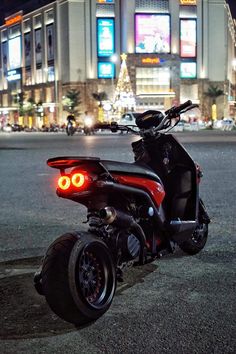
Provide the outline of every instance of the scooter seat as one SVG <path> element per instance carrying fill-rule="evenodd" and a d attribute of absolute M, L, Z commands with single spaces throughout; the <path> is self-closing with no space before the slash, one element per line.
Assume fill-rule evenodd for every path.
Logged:
<path fill-rule="evenodd" d="M 138 175 L 149 179 L 154 180 L 163 185 L 163 184 L 161 180 L 158 175 L 154 174 L 156 173 L 144 163 L 138 162 L 130 163 L 111 161 L 105 160 L 101 160 L 102 165 L 111 173 L 125 174 L 134 175 Z"/>

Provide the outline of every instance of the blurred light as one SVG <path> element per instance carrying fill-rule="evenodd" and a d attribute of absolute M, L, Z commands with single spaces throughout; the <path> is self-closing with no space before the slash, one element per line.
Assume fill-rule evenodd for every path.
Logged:
<path fill-rule="evenodd" d="M 58 180 L 58 187 L 63 190 L 67 190 L 70 186 L 71 182 L 70 183 L 70 178 L 67 176 L 61 176 Z"/>
<path fill-rule="evenodd" d="M 111 57 L 111 61 L 114 63 L 116 63 L 118 59 L 118 58 L 117 54 L 113 54 Z"/>
<path fill-rule="evenodd" d="M 80 173 L 75 173 L 72 177 L 71 182 L 72 180 L 72 184 L 76 187 L 79 188 L 83 186 L 84 186 L 86 180 L 86 176 L 84 174 Z"/>

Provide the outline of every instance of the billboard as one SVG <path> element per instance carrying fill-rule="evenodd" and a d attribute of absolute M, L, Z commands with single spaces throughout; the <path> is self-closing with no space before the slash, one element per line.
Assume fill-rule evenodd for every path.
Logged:
<path fill-rule="evenodd" d="M 31 66 L 31 36 L 30 32 L 24 34 L 24 47 L 25 63 L 26 68 L 27 66 Z"/>
<path fill-rule="evenodd" d="M 36 29 L 35 32 L 35 52 L 36 64 L 42 63 L 42 38 L 41 29 Z"/>
<path fill-rule="evenodd" d="M 196 67 L 196 62 L 182 62 L 180 65 L 180 77 L 183 79 L 192 79 L 196 78 L 197 74 L 196 70 L 197 66 Z"/>
<path fill-rule="evenodd" d="M 196 20 L 194 19 L 181 19 L 180 22 L 180 56 L 188 58 L 192 57 L 196 57 L 196 44 L 197 40 L 196 29 Z"/>
<path fill-rule="evenodd" d="M 114 40 L 115 34 L 115 29 L 114 24 L 115 26 L 114 18 L 98 18 L 97 21 L 97 51 L 98 57 L 108 57 L 115 53 L 115 48 L 115 38 Z"/>
<path fill-rule="evenodd" d="M 115 64 L 111 62 L 98 62 L 98 78 L 111 79 L 115 77 Z"/>
<path fill-rule="evenodd" d="M 11 39 L 9 39 L 8 45 L 9 63 L 9 68 L 10 70 L 18 68 L 22 67 L 21 66 L 21 36 L 16 37 Z"/>
<path fill-rule="evenodd" d="M 7 76 L 8 66 L 8 44 L 7 42 L 3 42 L 2 45 L 2 60 L 3 66 L 2 64 L 3 72 L 4 76 Z"/>
<path fill-rule="evenodd" d="M 53 24 L 51 24 L 46 27 L 46 32 L 47 50 L 47 61 L 55 60 L 54 59 L 54 28 Z"/>
<path fill-rule="evenodd" d="M 141 14 L 137 13 L 139 14 L 135 14 L 135 49 L 136 53 L 170 53 L 170 16 L 165 14 Z"/>

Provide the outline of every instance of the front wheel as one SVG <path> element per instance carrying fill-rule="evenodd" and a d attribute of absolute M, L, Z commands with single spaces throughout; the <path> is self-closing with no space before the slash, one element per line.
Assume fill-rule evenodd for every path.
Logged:
<path fill-rule="evenodd" d="M 204 247 L 206 243 L 208 235 L 208 225 L 210 221 L 210 220 L 206 212 L 205 207 L 201 199 L 200 198 L 199 207 L 199 211 L 198 224 L 195 230 L 189 239 L 180 244 L 179 247 L 186 253 L 192 255 L 199 253 Z"/>
<path fill-rule="evenodd" d="M 112 302 L 116 287 L 116 275 L 114 263 L 109 250 L 105 243 L 94 236 L 86 232 L 66 234 L 58 238 L 49 248 L 46 254 L 42 268 L 42 286 L 43 292 L 50 307 L 58 316 L 67 321 L 76 325 L 83 325 L 95 320 L 107 311 Z"/>

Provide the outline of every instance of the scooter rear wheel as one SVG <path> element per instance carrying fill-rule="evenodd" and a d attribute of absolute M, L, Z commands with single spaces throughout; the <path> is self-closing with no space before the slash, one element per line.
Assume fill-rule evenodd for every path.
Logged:
<path fill-rule="evenodd" d="M 70 233 L 63 235 L 53 242 L 46 254 L 42 268 L 42 286 L 43 292 L 50 307 L 58 316 L 65 320 L 78 326 L 83 325 L 95 320 L 107 311 L 112 302 L 116 286 L 116 276 L 115 267 L 108 248 L 103 242 L 94 236 L 86 232 L 80 232 L 78 233 Z"/>

